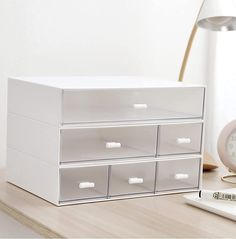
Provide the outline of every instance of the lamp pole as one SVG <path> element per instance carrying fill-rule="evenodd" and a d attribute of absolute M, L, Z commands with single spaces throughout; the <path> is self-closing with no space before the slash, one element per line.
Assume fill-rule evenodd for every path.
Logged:
<path fill-rule="evenodd" d="M 189 39 L 186 50 L 185 51 L 184 57 L 182 62 L 181 69 L 180 69 L 178 81 L 181 82 L 183 81 L 185 72 L 189 57 L 193 42 L 198 28 L 196 24 L 196 22 L 194 25 L 191 33 Z"/>
<path fill-rule="evenodd" d="M 200 13 L 203 5 L 204 3 L 204 1 L 203 1 L 199 11 L 195 22 L 189 38 L 186 50 L 185 51 L 184 57 L 182 62 L 181 69 L 180 69 L 178 81 L 181 82 L 183 81 L 185 72 L 189 57 L 192 46 L 193 43 L 197 32 L 198 27 L 197 24 L 197 20 Z"/>

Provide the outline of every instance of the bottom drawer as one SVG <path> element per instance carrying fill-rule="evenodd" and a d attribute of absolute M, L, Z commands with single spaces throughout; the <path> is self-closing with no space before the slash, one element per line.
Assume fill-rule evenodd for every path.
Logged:
<path fill-rule="evenodd" d="M 66 201 L 77 200 L 81 199 L 102 198 L 107 196 L 108 180 L 108 166 L 98 166 L 94 167 L 77 168 L 65 169 L 60 169 L 60 199 L 61 202 Z"/>
<path fill-rule="evenodd" d="M 197 188 L 199 185 L 199 175 L 200 171 L 201 159 L 197 158 L 195 159 L 186 159 L 174 160 L 158 161 L 157 166 L 157 174 L 156 191 L 162 191 L 177 190 L 184 189 Z"/>
<path fill-rule="evenodd" d="M 115 196 L 131 194 L 133 194 L 154 193 L 155 174 L 156 164 L 155 162 L 151 162 L 147 163 L 133 163 L 129 164 L 113 165 L 111 168 L 110 182 L 109 193 L 110 196 Z"/>

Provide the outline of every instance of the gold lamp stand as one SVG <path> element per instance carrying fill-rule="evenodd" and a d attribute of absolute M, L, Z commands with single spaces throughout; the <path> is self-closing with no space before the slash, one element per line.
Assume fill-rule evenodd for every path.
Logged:
<path fill-rule="evenodd" d="M 232 171 L 229 169 L 228 170 L 230 174 L 223 176 L 221 178 L 222 181 L 233 184 L 236 184 L 236 173 Z"/>
<path fill-rule="evenodd" d="M 178 81 L 181 82 L 183 81 L 185 72 L 191 49 L 192 48 L 193 42 L 195 38 L 198 27 L 197 28 L 196 21 L 191 32 L 188 42 L 187 47 L 185 51 L 184 57 L 182 62 L 181 69 L 180 69 Z"/>

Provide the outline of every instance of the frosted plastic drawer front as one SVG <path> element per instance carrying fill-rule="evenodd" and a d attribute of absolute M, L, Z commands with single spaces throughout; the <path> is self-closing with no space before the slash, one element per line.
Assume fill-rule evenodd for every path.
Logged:
<path fill-rule="evenodd" d="M 199 153 L 201 152 L 202 130 L 202 126 L 201 122 L 196 124 L 192 124 L 174 125 L 168 125 L 160 126 L 159 130 L 158 151 L 158 155 L 162 155 L 183 154 Z"/>
<path fill-rule="evenodd" d="M 157 164 L 157 174 L 156 191 L 163 191 L 176 190 L 185 189 L 196 188 L 200 185 L 199 184 L 200 159 L 195 158 L 197 159 L 187 159 L 175 160 L 159 161 Z"/>
<path fill-rule="evenodd" d="M 191 118 L 201 118 L 203 113 L 204 88 L 198 87 L 177 87 L 175 88 L 137 89 L 95 90 L 76 90 L 72 91 L 66 90 L 63 95 L 63 112 L 62 119 L 63 123 L 95 122 L 120 121 L 134 120 L 136 121 L 145 120 L 168 119 Z"/>
<path fill-rule="evenodd" d="M 157 126 L 149 126 L 139 127 L 135 126 L 133 127 L 119 127 L 97 128 L 91 128 L 67 130 L 62 130 L 62 145 L 61 162 L 70 162 L 92 160 L 107 159 L 124 158 L 131 157 L 154 156 L 156 153 Z"/>
<path fill-rule="evenodd" d="M 122 165 L 116 165 L 111 167 L 110 185 L 109 190 L 109 194 L 110 196 L 114 196 L 130 194 L 147 193 L 154 192 L 155 172 L 155 167 L 156 163 L 155 162 L 151 162 L 149 163 L 142 163 Z"/>
<path fill-rule="evenodd" d="M 94 167 L 79 168 L 65 169 L 60 169 L 60 180 L 61 184 L 60 193 L 60 201 L 66 201 L 83 199 L 98 198 L 107 197 L 108 177 L 108 166 L 98 166 Z"/>

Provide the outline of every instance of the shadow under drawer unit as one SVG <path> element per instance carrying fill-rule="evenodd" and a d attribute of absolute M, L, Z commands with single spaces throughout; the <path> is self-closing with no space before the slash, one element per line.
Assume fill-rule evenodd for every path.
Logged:
<path fill-rule="evenodd" d="M 7 181 L 24 189 L 58 206 L 70 204 L 148 196 L 198 190 L 201 186 L 204 125 L 205 109 L 205 86 L 153 79 L 134 77 L 111 77 L 107 76 L 91 77 L 79 76 L 81 77 L 22 77 L 10 78 L 8 82 L 8 115 L 7 138 Z"/>

